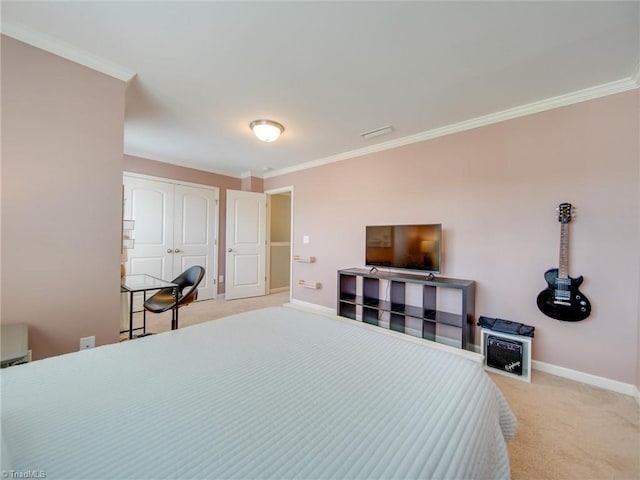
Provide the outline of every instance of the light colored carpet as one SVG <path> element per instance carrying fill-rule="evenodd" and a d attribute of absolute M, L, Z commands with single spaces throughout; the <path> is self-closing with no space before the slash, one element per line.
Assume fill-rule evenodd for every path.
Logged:
<path fill-rule="evenodd" d="M 489 374 L 504 394 L 519 423 L 518 433 L 508 444 L 513 480 L 563 479 L 597 480 L 612 479 L 640 479 L 640 408 L 633 398 L 551 375 L 534 371 L 531 384 L 496 374 Z M 266 307 L 281 305 L 289 301 L 289 292 L 240 300 L 215 300 L 198 302 L 180 309 L 180 328 L 234 314 Z M 156 333 L 170 330 L 171 313 L 147 316 L 148 331 Z M 141 314 L 136 314 L 136 323 L 141 323 Z"/>
<path fill-rule="evenodd" d="M 508 446 L 514 480 L 535 479 L 640 479 L 640 408 L 634 398 L 533 370 L 531 384 L 497 374 L 490 374 L 504 394 L 519 423 L 518 432 Z"/>

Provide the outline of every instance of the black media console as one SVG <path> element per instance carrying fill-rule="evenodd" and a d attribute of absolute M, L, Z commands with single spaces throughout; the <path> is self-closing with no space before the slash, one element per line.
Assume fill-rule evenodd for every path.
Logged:
<path fill-rule="evenodd" d="M 475 281 L 440 277 L 430 278 L 426 275 L 378 271 L 372 274 L 368 269 L 356 268 L 338 270 L 338 297 L 337 314 L 341 316 L 469 350 L 474 349 L 475 313 Z"/>

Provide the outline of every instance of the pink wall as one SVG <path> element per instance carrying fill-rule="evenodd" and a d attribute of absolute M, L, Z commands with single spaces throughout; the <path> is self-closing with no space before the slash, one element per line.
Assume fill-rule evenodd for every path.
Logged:
<path fill-rule="evenodd" d="M 476 314 L 515 320 L 537 326 L 532 355 L 536 360 L 628 383 L 637 383 L 638 358 L 639 234 L 639 91 L 635 90 L 414 144 L 264 180 L 266 189 L 294 185 L 294 237 L 293 254 L 318 257 L 313 266 L 293 264 L 293 299 L 336 308 L 336 269 L 364 265 L 364 232 L 366 224 L 443 223 L 444 235 L 444 276 L 477 280 Z M 576 323 L 559 322 L 545 316 L 536 308 L 536 296 L 545 286 L 543 272 L 558 265 L 559 225 L 554 209 L 563 201 L 574 203 L 578 215 L 570 225 L 570 274 L 586 276 L 582 290 L 594 307 L 589 319 Z M 300 279 L 323 284 L 321 291 L 295 287 Z M 302 235 L 310 236 L 310 244 L 302 244 Z"/>
<path fill-rule="evenodd" d="M 226 206 L 226 193 L 227 189 L 241 190 L 243 182 L 238 178 L 203 171 L 179 166 L 129 155 L 124 155 L 124 171 L 148 175 L 181 181 L 219 187 L 219 215 L 220 221 L 219 228 L 218 271 L 219 275 L 224 275 L 225 269 L 225 257 Z M 218 283 L 218 293 L 224 293 L 224 284 Z"/>
<path fill-rule="evenodd" d="M 97 345 L 116 342 L 118 338 L 120 308 L 119 275 L 120 251 L 122 162 L 125 88 L 124 83 L 2 35 L 1 53 L 2 67 L 2 282 L 1 321 L 6 324 L 23 322 L 29 325 L 30 346 L 35 359 L 78 350 L 80 337 L 95 335 Z"/>
<path fill-rule="evenodd" d="M 241 180 L 241 189 L 244 191 L 256 192 L 260 193 L 264 192 L 264 181 L 262 178 L 254 177 L 246 177 Z"/>

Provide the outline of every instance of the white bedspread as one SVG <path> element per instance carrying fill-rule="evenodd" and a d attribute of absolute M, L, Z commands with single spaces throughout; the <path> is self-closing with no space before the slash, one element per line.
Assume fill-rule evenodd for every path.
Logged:
<path fill-rule="evenodd" d="M 376 478 L 487 479 L 510 478 L 505 440 L 515 433 L 516 421 L 499 390 L 477 363 L 437 349 L 356 324 L 287 308 L 268 308 L 170 332 L 9 368 L 0 372 L 2 392 L 2 434 L 10 459 L 3 458 L 3 469 L 10 465 L 15 472 L 44 472 L 47 479 L 273 478 L 338 479 Z"/>

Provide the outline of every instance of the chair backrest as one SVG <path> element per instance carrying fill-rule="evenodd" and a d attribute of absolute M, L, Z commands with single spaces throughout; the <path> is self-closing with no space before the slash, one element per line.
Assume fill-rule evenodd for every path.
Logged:
<path fill-rule="evenodd" d="M 205 274 L 205 269 L 201 266 L 192 266 L 180 274 L 180 275 L 171 281 L 179 285 L 180 295 L 179 304 L 185 304 L 190 303 L 196 300 L 198 295 L 198 291 L 197 289 Z"/>

